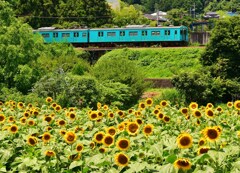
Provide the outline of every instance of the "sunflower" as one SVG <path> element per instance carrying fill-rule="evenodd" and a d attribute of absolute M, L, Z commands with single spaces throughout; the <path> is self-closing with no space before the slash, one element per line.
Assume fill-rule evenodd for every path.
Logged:
<path fill-rule="evenodd" d="M 101 109 L 101 103 L 99 101 L 97 104 L 97 108 L 100 109 Z"/>
<path fill-rule="evenodd" d="M 53 101 L 52 97 L 47 97 L 46 100 L 47 103 L 51 103 Z"/>
<path fill-rule="evenodd" d="M 202 122 L 198 119 L 197 118 L 196 124 L 198 127 L 201 123 Z"/>
<path fill-rule="evenodd" d="M 143 120 L 140 118 L 138 118 L 134 121 L 136 121 L 138 125 L 139 125 L 143 124 Z"/>
<path fill-rule="evenodd" d="M 184 170 L 188 170 L 191 169 L 191 164 L 189 160 L 187 159 L 177 159 L 174 163 L 174 167 L 180 169 Z"/>
<path fill-rule="evenodd" d="M 18 102 L 18 103 L 17 105 L 18 109 L 23 109 L 24 108 L 24 104 L 22 102 Z"/>
<path fill-rule="evenodd" d="M 60 112 L 62 109 L 62 107 L 60 105 L 56 105 L 56 107 L 54 107 L 54 109 L 56 112 Z"/>
<path fill-rule="evenodd" d="M 160 120 L 162 120 L 164 116 L 165 115 L 161 112 L 160 111 L 157 115 L 157 119 Z"/>
<path fill-rule="evenodd" d="M 59 130 L 60 135 L 64 136 L 66 134 L 66 130 L 61 129 L 60 132 Z"/>
<path fill-rule="evenodd" d="M 27 122 L 29 126 L 34 126 L 35 125 L 35 121 L 33 120 L 28 120 L 28 122 Z"/>
<path fill-rule="evenodd" d="M 4 104 L 1 100 L 0 102 L 0 106 L 4 105 Z"/>
<path fill-rule="evenodd" d="M 211 142 L 212 142 L 216 141 L 219 137 L 220 135 L 219 130 L 215 127 L 207 127 L 203 130 L 203 134 L 206 139 Z"/>
<path fill-rule="evenodd" d="M 112 112 L 108 112 L 108 117 L 110 118 L 114 118 L 114 113 Z"/>
<path fill-rule="evenodd" d="M 49 125 L 52 121 L 54 119 L 50 116 L 46 116 L 45 118 L 44 116 L 44 121 L 47 121 Z"/>
<path fill-rule="evenodd" d="M 45 129 L 47 130 L 45 131 L 49 131 L 53 129 L 52 128 L 51 126 L 47 126 Z"/>
<path fill-rule="evenodd" d="M 206 147 L 208 146 L 204 147 L 200 147 L 198 150 L 197 154 L 200 155 L 206 153 L 207 153 L 210 148 L 211 147 Z"/>
<path fill-rule="evenodd" d="M 26 124 L 27 117 L 26 119 L 26 117 L 22 117 L 21 119 L 20 117 L 20 122 L 22 125 Z"/>
<path fill-rule="evenodd" d="M 154 115 L 156 115 L 161 111 L 158 109 L 154 109 L 153 112 Z"/>
<path fill-rule="evenodd" d="M 240 110 L 240 100 L 236 100 L 234 103 L 234 105 L 235 109 Z"/>
<path fill-rule="evenodd" d="M 104 147 L 100 147 L 99 150 L 100 153 L 105 153 L 107 150 L 108 149 Z"/>
<path fill-rule="evenodd" d="M 192 136 L 190 134 L 186 133 L 184 133 L 180 134 L 177 138 L 177 143 L 179 148 L 184 149 L 192 147 L 193 141 Z"/>
<path fill-rule="evenodd" d="M 117 129 L 113 126 L 110 127 L 106 129 L 106 133 L 112 135 L 110 136 L 115 136 L 117 132 Z"/>
<path fill-rule="evenodd" d="M 102 141 L 105 135 L 105 133 L 100 131 L 101 132 L 97 132 L 94 136 L 94 141 L 97 143 L 102 143 Z"/>
<path fill-rule="evenodd" d="M 54 151 L 52 150 L 47 150 L 46 152 L 45 150 L 45 155 L 49 157 L 54 157 L 56 155 Z"/>
<path fill-rule="evenodd" d="M 30 117 L 30 113 L 26 111 L 23 113 L 23 116 L 27 118 Z"/>
<path fill-rule="evenodd" d="M 75 153 L 77 154 L 69 155 L 68 158 L 70 160 L 76 161 L 79 160 L 81 158 L 81 154 L 79 153 Z"/>
<path fill-rule="evenodd" d="M 127 166 L 129 162 L 129 157 L 123 153 L 119 153 L 115 155 L 115 161 L 116 165 L 123 167 Z"/>
<path fill-rule="evenodd" d="M 206 108 L 213 108 L 214 107 L 212 103 L 207 103 Z"/>
<path fill-rule="evenodd" d="M 94 149 L 95 147 L 95 143 L 94 142 L 90 142 L 89 146 L 90 146 L 91 149 Z"/>
<path fill-rule="evenodd" d="M 118 110 L 117 113 L 122 119 L 125 115 L 125 114 L 122 110 Z"/>
<path fill-rule="evenodd" d="M 195 102 L 191 102 L 189 106 L 189 107 L 191 110 L 198 109 L 198 104 Z"/>
<path fill-rule="evenodd" d="M 118 139 L 118 141 L 116 143 L 116 147 L 120 150 L 128 150 L 130 146 L 130 141 L 128 139 L 124 138 L 122 138 Z"/>
<path fill-rule="evenodd" d="M 69 118 L 72 120 L 74 120 L 76 117 L 76 113 L 74 112 L 70 112 L 69 114 Z"/>
<path fill-rule="evenodd" d="M 128 133 L 128 134 L 133 135 L 137 134 L 137 133 L 139 129 L 139 125 L 135 122 L 129 122 L 127 125 L 126 129 Z"/>
<path fill-rule="evenodd" d="M 154 126 L 152 124 L 148 124 L 144 126 L 143 131 L 144 135 L 147 136 L 151 135 L 153 132 Z"/>
<path fill-rule="evenodd" d="M 202 113 L 197 109 L 195 110 L 193 110 L 193 114 L 196 118 L 200 118 L 202 115 Z"/>
<path fill-rule="evenodd" d="M 77 138 L 77 136 L 74 132 L 70 131 L 68 132 L 64 135 L 64 137 L 65 141 L 69 144 L 71 144 L 75 142 Z"/>
<path fill-rule="evenodd" d="M 119 131 L 124 131 L 125 127 L 125 124 L 124 123 L 120 123 L 120 125 L 119 123 L 117 127 Z"/>
<path fill-rule="evenodd" d="M 78 145 L 77 143 L 76 150 L 78 152 L 82 152 L 84 148 L 83 144 L 79 143 Z"/>
<path fill-rule="evenodd" d="M 160 102 L 160 106 L 164 107 L 168 106 L 168 102 L 166 100 L 163 100 Z"/>
<path fill-rule="evenodd" d="M 103 144 L 106 146 L 110 146 L 114 144 L 114 137 L 110 135 L 105 135 L 103 139 Z"/>
<path fill-rule="evenodd" d="M 3 123 L 4 123 L 5 119 L 6 119 L 4 115 L 2 114 L 0 114 L 0 124 Z"/>
<path fill-rule="evenodd" d="M 99 118 L 101 118 L 105 115 L 100 111 L 98 111 L 97 113 Z"/>
<path fill-rule="evenodd" d="M 33 106 L 30 102 L 28 105 L 29 108 L 32 108 Z"/>
<path fill-rule="evenodd" d="M 36 116 L 40 115 L 39 114 L 38 110 L 34 110 L 33 112 L 32 110 L 32 115 Z"/>
<path fill-rule="evenodd" d="M 37 138 L 33 136 L 29 136 L 27 139 L 27 144 L 31 146 L 35 146 L 37 143 Z"/>
<path fill-rule="evenodd" d="M 128 109 L 128 114 L 130 114 L 134 113 L 134 111 L 131 107 L 131 109 Z"/>
<path fill-rule="evenodd" d="M 138 106 L 140 110 L 142 110 L 146 108 L 146 104 L 144 102 L 140 102 Z"/>
<path fill-rule="evenodd" d="M 199 142 L 198 143 L 199 146 L 202 146 L 206 144 L 206 139 L 204 138 L 200 138 Z"/>
<path fill-rule="evenodd" d="M 233 106 L 233 102 L 227 102 L 227 106 L 228 108 L 232 108 Z"/>
<path fill-rule="evenodd" d="M 9 131 L 12 133 L 17 133 L 18 131 L 18 126 L 14 124 L 9 127 Z"/>
<path fill-rule="evenodd" d="M 219 106 L 215 109 L 220 113 L 222 113 L 223 112 L 223 108 L 220 106 Z"/>
<path fill-rule="evenodd" d="M 166 123 L 170 122 L 170 117 L 166 116 L 164 116 L 163 119 L 164 122 Z"/>
<path fill-rule="evenodd" d="M 108 105 L 104 105 L 103 108 L 104 110 L 108 110 L 108 108 L 109 110 Z"/>
<path fill-rule="evenodd" d="M 205 112 L 206 116 L 210 118 L 213 118 L 214 117 L 214 113 L 212 109 L 208 108 L 210 109 L 206 109 Z"/>
<path fill-rule="evenodd" d="M 42 139 L 44 143 L 46 143 L 50 141 L 51 139 L 51 134 L 49 132 L 45 132 L 42 136 Z"/>
<path fill-rule="evenodd" d="M 139 111 L 135 111 L 134 114 L 136 117 L 140 117 L 142 115 L 141 111 L 137 110 Z"/>
<path fill-rule="evenodd" d="M 97 120 L 98 118 L 98 113 L 95 111 L 91 111 L 91 113 L 89 115 L 90 120 Z"/>
<path fill-rule="evenodd" d="M 151 98 L 147 98 L 145 101 L 146 106 L 151 107 L 153 103 L 153 99 Z"/>
<path fill-rule="evenodd" d="M 57 122 L 59 126 L 65 126 L 66 125 L 66 121 L 64 120 L 58 120 Z"/>
<path fill-rule="evenodd" d="M 13 116 L 9 116 L 8 118 L 8 122 L 11 122 L 9 123 L 14 122 L 15 122 L 15 121 Z"/>

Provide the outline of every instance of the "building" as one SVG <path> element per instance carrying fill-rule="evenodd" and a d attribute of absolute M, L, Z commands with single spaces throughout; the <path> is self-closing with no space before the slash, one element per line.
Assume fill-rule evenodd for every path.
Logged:
<path fill-rule="evenodd" d="M 205 19 L 209 19 L 214 18 L 219 19 L 220 15 L 219 15 L 215 12 L 208 12 L 202 17 Z"/>

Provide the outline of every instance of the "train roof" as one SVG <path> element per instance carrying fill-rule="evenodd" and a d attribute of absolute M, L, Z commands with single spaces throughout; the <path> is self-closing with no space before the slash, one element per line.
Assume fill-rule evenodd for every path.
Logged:
<path fill-rule="evenodd" d="M 85 28 L 69 29 L 57 29 L 54 27 L 45 27 L 39 28 L 36 30 L 33 31 L 79 31 L 94 30 L 92 31 L 101 30 L 124 30 L 128 29 L 126 30 L 147 29 L 157 29 L 161 28 L 166 29 L 173 28 L 177 29 L 182 28 L 188 28 L 185 26 L 165 26 L 151 27 L 143 25 L 130 25 L 125 27 L 119 28 Z"/>

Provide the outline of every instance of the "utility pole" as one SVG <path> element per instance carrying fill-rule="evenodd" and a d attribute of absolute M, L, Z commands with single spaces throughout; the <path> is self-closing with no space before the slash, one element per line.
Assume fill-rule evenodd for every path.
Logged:
<path fill-rule="evenodd" d="M 157 27 L 159 24 L 159 10 L 157 10 Z"/>

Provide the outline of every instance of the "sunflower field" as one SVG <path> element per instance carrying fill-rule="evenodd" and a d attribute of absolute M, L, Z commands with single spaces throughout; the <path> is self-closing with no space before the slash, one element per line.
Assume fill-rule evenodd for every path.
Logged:
<path fill-rule="evenodd" d="M 80 109 L 73 107 L 67 108 L 63 108 L 49 96 L 43 106 L 36 103 L 28 104 L 11 100 L 4 103 L 0 101 L 0 172 L 38 172 L 49 173 L 62 172 L 69 173 L 73 172 L 92 173 L 106 172 L 107 173 L 124 172 L 128 173 L 139 172 L 162 172 L 167 173 L 194 172 L 198 173 L 203 172 L 230 172 L 232 173 L 240 171 L 240 123 L 239 119 L 240 113 L 240 100 L 233 102 L 229 102 L 225 105 L 215 107 L 213 104 L 209 103 L 205 106 L 199 106 L 195 101 L 185 107 L 180 107 L 165 100 L 155 103 L 153 99 L 148 98 L 129 110 L 120 110 L 116 107 L 113 107 L 99 103 L 96 110 L 89 109 Z"/>

